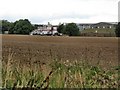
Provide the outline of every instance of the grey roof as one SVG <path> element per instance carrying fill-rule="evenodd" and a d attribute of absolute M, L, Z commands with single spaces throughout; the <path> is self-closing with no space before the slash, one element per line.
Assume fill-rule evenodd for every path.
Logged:
<path fill-rule="evenodd" d="M 95 25 L 102 24 L 102 25 L 106 24 L 110 25 L 111 24 L 118 24 L 118 22 L 100 22 L 98 23 L 78 23 L 78 25 Z"/>

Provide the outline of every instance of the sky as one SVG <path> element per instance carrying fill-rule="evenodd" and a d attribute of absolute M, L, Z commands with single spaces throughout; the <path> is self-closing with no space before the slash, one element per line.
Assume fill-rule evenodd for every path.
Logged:
<path fill-rule="evenodd" d="M 0 19 L 4 19 L 13 22 L 20 19 L 29 19 L 31 23 L 36 24 L 46 24 L 49 22 L 52 24 L 56 25 L 60 23 L 68 23 L 72 22 L 77 23 L 89 23 L 106 22 L 118 22 L 118 4 L 119 0 L 0 0 Z"/>

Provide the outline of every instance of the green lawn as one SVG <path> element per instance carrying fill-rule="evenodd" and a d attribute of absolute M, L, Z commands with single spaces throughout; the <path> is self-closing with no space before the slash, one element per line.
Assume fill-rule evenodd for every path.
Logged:
<path fill-rule="evenodd" d="M 95 33 L 97 30 L 97 33 L 108 33 L 115 34 L 115 29 L 112 28 L 112 29 L 107 28 L 109 29 L 100 29 L 96 28 L 98 29 L 86 29 L 80 32 L 83 33 Z"/>

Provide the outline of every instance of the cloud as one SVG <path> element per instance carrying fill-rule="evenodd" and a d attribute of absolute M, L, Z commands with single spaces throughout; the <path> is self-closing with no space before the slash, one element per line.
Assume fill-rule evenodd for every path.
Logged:
<path fill-rule="evenodd" d="M 33 23 L 41 23 L 46 22 L 46 23 L 50 21 L 53 22 L 61 21 L 66 20 L 64 21 L 69 22 L 73 20 L 73 22 L 77 22 L 80 21 L 84 22 L 91 21 L 91 22 L 95 21 L 97 22 L 98 20 L 105 21 L 103 20 L 110 21 L 116 21 L 118 17 L 118 9 L 117 11 L 118 5 L 118 0 L 2 0 L 1 3 L 2 3 L 0 6 L 0 12 L 3 14 L 0 14 L 0 18 L 7 19 L 13 21 L 14 21 L 17 19 L 24 18 L 28 18 Z M 92 20 L 93 19 L 95 20 Z M 109 20 L 110 19 L 112 20 Z"/>

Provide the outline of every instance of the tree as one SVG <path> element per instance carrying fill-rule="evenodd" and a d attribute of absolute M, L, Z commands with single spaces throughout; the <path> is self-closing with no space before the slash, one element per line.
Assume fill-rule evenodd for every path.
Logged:
<path fill-rule="evenodd" d="M 21 19 L 20 20 L 15 22 L 14 25 L 14 32 L 12 33 L 17 34 L 28 34 L 35 28 L 33 26 L 28 19 L 23 19 L 25 20 Z"/>
<path fill-rule="evenodd" d="M 60 24 L 57 29 L 58 32 L 61 33 L 65 34 L 65 28 L 64 24 Z"/>
<path fill-rule="evenodd" d="M 36 24 L 34 25 L 34 29 L 36 29 L 41 25 Z"/>
<path fill-rule="evenodd" d="M 120 21 L 116 27 L 115 32 L 117 37 L 120 37 Z"/>
<path fill-rule="evenodd" d="M 76 36 L 80 35 L 79 29 L 77 25 L 74 23 L 70 23 L 66 25 L 65 30 L 67 35 L 72 36 Z"/>
<path fill-rule="evenodd" d="M 9 31 L 13 30 L 13 23 L 11 22 L 6 21 L 8 20 L 2 20 L 2 33 L 4 33 L 6 31 L 11 32 Z"/>

